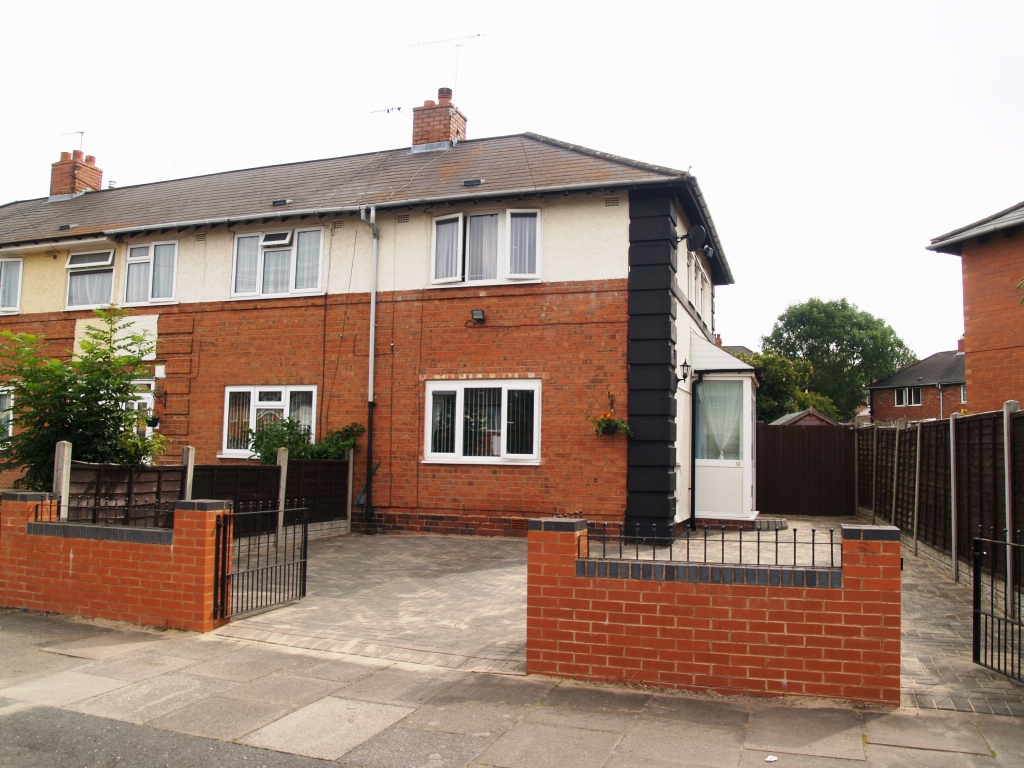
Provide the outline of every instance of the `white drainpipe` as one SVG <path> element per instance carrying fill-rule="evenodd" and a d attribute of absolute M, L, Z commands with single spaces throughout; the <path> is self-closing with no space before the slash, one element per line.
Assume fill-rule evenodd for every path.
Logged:
<path fill-rule="evenodd" d="M 378 253 L 379 231 L 375 222 L 375 206 L 370 205 L 367 217 L 367 206 L 360 206 L 360 219 L 370 227 L 372 234 L 372 256 L 370 302 L 367 402 L 368 406 L 367 429 L 367 452 L 366 509 L 365 514 L 368 533 L 373 514 L 372 499 L 373 459 L 373 414 L 375 405 L 374 400 L 376 308 Z"/>

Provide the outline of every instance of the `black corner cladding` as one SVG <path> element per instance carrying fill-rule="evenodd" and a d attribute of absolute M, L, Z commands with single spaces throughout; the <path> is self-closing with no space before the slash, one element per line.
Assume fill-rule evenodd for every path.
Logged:
<path fill-rule="evenodd" d="M 677 271 L 677 215 L 673 191 L 663 190 L 634 190 L 630 192 L 629 309 L 628 364 L 629 420 L 633 433 L 628 447 L 626 529 L 627 535 L 670 536 L 674 529 L 676 477 L 675 473 L 676 447 L 676 322 L 677 309 L 672 293 Z"/>

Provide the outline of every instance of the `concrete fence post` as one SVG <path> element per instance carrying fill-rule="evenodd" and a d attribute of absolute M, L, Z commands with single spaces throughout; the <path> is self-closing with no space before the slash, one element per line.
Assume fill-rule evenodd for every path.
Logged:
<path fill-rule="evenodd" d="M 53 483 L 53 493 L 57 498 L 59 504 L 60 516 L 62 520 L 68 519 L 68 508 L 70 492 L 70 480 L 72 453 L 72 443 L 65 441 L 61 441 L 56 444 Z"/>
<path fill-rule="evenodd" d="M 284 512 L 286 504 L 286 489 L 288 469 L 288 460 L 289 452 L 287 448 L 282 447 L 277 450 L 277 464 L 280 469 L 280 474 L 278 500 L 278 514 L 276 536 L 276 544 L 279 546 L 282 539 L 283 530 Z"/>
<path fill-rule="evenodd" d="M 1006 561 L 1007 566 L 1005 586 L 1006 603 L 1010 617 L 1014 615 L 1016 607 L 1015 602 L 1012 597 L 1014 586 L 1014 561 L 1011 543 L 1013 539 L 1015 519 L 1014 510 L 1014 490 L 1013 483 L 1014 467 L 1012 419 L 1014 414 L 1020 410 L 1019 402 L 1012 400 L 1004 402 L 1003 410 L 1004 486 L 1004 502 L 1006 537 Z"/>
<path fill-rule="evenodd" d="M 951 541 L 952 577 L 955 582 L 959 581 L 958 530 L 957 470 L 956 420 L 960 417 L 960 413 L 954 412 L 950 414 L 949 425 L 950 455 L 950 488 L 951 504 L 950 508 L 951 520 Z"/>
<path fill-rule="evenodd" d="M 195 448 L 192 446 L 184 446 L 182 454 L 182 465 L 186 468 L 183 479 L 182 500 L 188 501 L 192 500 L 193 479 L 195 460 Z"/>
<path fill-rule="evenodd" d="M 351 528 L 353 501 L 352 490 L 354 471 L 354 449 L 350 448 L 347 453 L 347 460 L 348 464 L 347 471 L 347 508 L 346 512 L 347 518 L 347 532 L 351 533 Z"/>
<path fill-rule="evenodd" d="M 916 436 L 914 496 L 913 529 L 913 552 L 916 557 L 918 554 L 918 533 L 921 483 L 920 476 L 921 456 L 922 434 L 922 425 L 919 421 L 916 427 Z"/>

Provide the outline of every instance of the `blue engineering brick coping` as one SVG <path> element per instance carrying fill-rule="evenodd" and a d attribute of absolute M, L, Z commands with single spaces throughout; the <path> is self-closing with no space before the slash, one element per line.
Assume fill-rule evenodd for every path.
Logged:
<path fill-rule="evenodd" d="M 27 535 L 47 536 L 104 541 L 165 545 L 169 546 L 173 544 L 173 529 L 143 528 L 119 526 L 107 526 L 86 524 L 44 522 L 28 522 L 26 531 Z"/>
<path fill-rule="evenodd" d="M 842 568 L 732 565 L 684 563 L 664 563 L 593 559 L 576 559 L 576 577 L 629 579 L 658 581 L 770 586 L 833 588 L 842 588 Z"/>

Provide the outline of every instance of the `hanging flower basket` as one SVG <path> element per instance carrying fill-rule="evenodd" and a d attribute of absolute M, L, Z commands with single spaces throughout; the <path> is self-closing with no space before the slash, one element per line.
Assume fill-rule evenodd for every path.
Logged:
<path fill-rule="evenodd" d="M 594 417 L 590 417 L 590 421 L 594 424 L 594 428 L 595 434 L 610 436 L 620 433 L 631 437 L 632 432 L 627 422 L 617 417 L 611 411 Z"/>
<path fill-rule="evenodd" d="M 159 426 L 160 420 L 159 416 L 146 417 L 146 423 L 147 427 L 152 428 L 156 428 Z"/>

